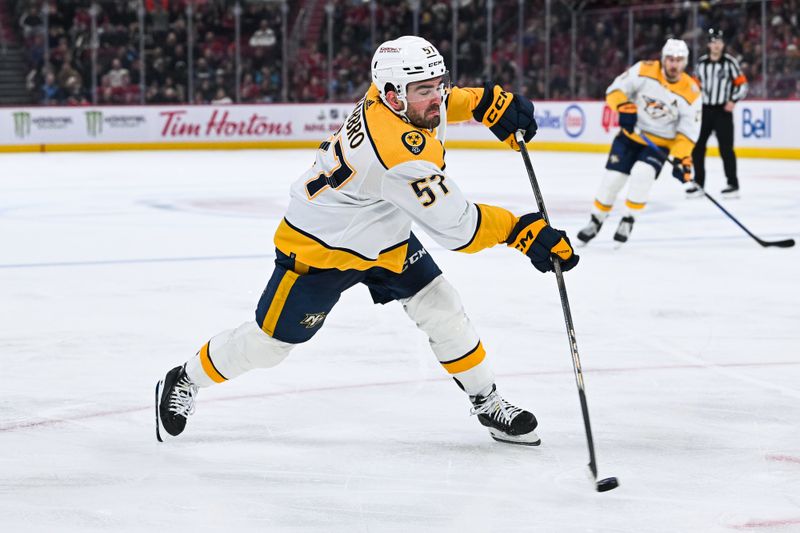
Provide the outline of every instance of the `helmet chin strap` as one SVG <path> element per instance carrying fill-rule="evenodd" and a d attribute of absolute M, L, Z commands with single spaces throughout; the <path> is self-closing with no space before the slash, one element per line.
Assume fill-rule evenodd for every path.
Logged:
<path fill-rule="evenodd" d="M 410 120 L 406 115 L 408 108 L 408 103 L 406 98 L 397 98 L 398 102 L 402 103 L 404 107 L 400 110 L 397 110 L 389 103 L 385 97 L 381 95 L 381 99 L 386 106 L 395 114 L 406 122 L 411 124 Z"/>
<path fill-rule="evenodd" d="M 446 135 L 447 120 L 446 119 L 447 107 L 445 98 L 443 98 L 440 107 L 440 122 L 436 132 L 436 136 L 443 145 L 445 141 Z"/>

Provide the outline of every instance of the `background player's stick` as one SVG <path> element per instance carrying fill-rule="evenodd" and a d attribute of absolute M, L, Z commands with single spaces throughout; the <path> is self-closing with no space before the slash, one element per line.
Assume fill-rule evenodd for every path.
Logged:
<path fill-rule="evenodd" d="M 708 199 L 745 232 L 763 247 L 776 247 L 787 248 L 795 245 L 794 239 L 788 239 L 776 241 L 766 241 L 756 236 L 741 223 L 716 200 L 711 196 L 693 179 L 691 183 L 701 191 L 707 199 Z M 644 132 L 636 131 L 653 151 L 663 155 L 662 151 L 646 136 Z M 682 164 L 676 159 L 666 155 L 664 159 L 674 167 L 678 167 Z"/>
<path fill-rule="evenodd" d="M 597 481 L 597 468 L 595 451 L 589 416 L 584 383 L 571 314 L 564 280 L 559 261 L 554 259 L 553 264 L 558 286 L 572 358 L 574 372 L 580 401 L 588 447 L 590 461 L 589 466 L 597 492 L 603 492 L 611 490 L 618 486 L 617 478 L 611 477 Z M 527 170 L 530 183 L 539 209 L 545 221 L 549 224 L 549 220 L 544 203 L 525 143 L 522 132 L 518 131 L 515 136 Z"/>

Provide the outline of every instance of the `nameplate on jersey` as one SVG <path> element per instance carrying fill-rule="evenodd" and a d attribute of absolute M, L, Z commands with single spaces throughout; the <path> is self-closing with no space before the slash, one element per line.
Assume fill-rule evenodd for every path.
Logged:
<path fill-rule="evenodd" d="M 402 134 L 401 139 L 404 146 L 414 155 L 419 155 L 424 150 L 426 141 L 422 133 L 412 130 Z"/>

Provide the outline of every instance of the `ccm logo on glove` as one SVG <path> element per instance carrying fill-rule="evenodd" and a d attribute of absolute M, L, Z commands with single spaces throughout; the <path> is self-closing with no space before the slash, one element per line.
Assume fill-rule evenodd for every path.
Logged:
<path fill-rule="evenodd" d="M 542 272 L 553 271 L 552 258 L 560 259 L 562 271 L 568 271 L 578 263 L 579 256 L 575 255 L 569 240 L 565 232 L 549 227 L 540 213 L 530 213 L 522 216 L 512 230 L 506 242 L 508 246 L 515 248 L 530 258 L 533 265 Z"/>
<path fill-rule="evenodd" d="M 486 84 L 483 95 L 480 101 L 473 111 L 473 118 L 487 126 L 496 137 L 518 151 L 519 147 L 514 136 L 519 129 L 525 131 L 524 138 L 526 143 L 532 139 L 538 128 L 534 116 L 534 107 L 530 100 L 519 94 L 514 94 L 504 91 L 500 85 Z"/>
<path fill-rule="evenodd" d="M 490 126 L 495 124 L 503 111 L 510 96 L 507 92 L 500 90 L 491 107 L 483 120 Z"/>

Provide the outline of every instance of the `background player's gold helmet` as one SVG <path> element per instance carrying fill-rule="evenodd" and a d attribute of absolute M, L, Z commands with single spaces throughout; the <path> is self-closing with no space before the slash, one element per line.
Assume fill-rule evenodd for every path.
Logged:
<path fill-rule="evenodd" d="M 407 93 L 407 87 L 409 83 L 426 80 L 447 74 L 444 59 L 435 46 L 423 38 L 414 36 L 403 36 L 397 39 L 384 42 L 376 50 L 371 63 L 371 69 L 372 79 L 376 86 L 384 103 L 391 109 L 386 100 L 386 87 L 396 92 L 398 99 L 403 105 L 403 110 L 394 112 L 407 119 L 405 114 L 408 108 Z"/>

